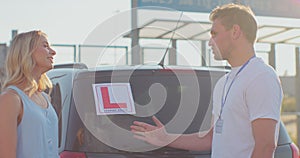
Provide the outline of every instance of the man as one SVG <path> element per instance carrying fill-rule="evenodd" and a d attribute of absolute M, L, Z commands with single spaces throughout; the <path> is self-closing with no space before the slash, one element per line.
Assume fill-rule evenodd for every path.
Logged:
<path fill-rule="evenodd" d="M 279 133 L 280 111 L 280 107 L 283 93 L 279 79 L 274 70 L 259 58 L 255 56 L 254 45 L 256 39 L 257 29 L 257 24 L 253 13 L 249 7 L 237 4 L 226 4 L 213 10 L 210 15 L 210 20 L 212 21 L 211 36 L 209 44 L 213 51 L 215 60 L 225 60 L 232 66 L 232 71 L 221 78 L 216 84 L 213 95 L 213 125 L 209 131 L 203 136 L 199 136 L 199 133 L 178 135 L 167 133 L 163 124 L 155 117 L 153 117 L 156 126 L 141 122 L 135 121 L 131 128 L 134 133 L 136 138 L 143 140 L 151 144 L 159 146 L 166 146 L 189 150 L 212 150 L 212 158 L 231 158 L 235 157 L 248 158 L 273 158 Z"/>

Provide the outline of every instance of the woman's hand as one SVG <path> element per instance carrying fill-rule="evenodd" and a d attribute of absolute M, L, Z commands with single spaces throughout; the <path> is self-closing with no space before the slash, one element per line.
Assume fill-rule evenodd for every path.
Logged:
<path fill-rule="evenodd" d="M 129 127 L 131 127 L 131 131 L 135 134 L 134 137 L 141 140 L 145 141 L 153 145 L 158 146 L 165 146 L 172 142 L 173 141 L 171 137 L 171 135 L 166 132 L 165 127 L 154 115 L 152 118 L 156 126 L 151 125 L 143 122 L 135 121 L 134 121 L 132 126 Z"/>

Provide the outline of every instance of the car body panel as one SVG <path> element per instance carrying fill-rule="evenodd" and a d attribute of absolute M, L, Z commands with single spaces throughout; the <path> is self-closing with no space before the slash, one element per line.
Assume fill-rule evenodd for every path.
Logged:
<path fill-rule="evenodd" d="M 165 68 L 157 66 L 137 66 L 115 67 L 107 67 L 87 70 L 83 65 L 76 68 L 72 68 L 68 65 L 69 68 L 60 67 L 52 70 L 47 73 L 54 86 L 52 94 L 52 102 L 58 114 L 60 123 L 60 145 L 59 152 L 68 151 L 85 153 L 88 158 L 108 157 L 115 158 L 131 158 L 164 157 L 171 158 L 175 157 L 198 158 L 210 158 L 210 151 L 202 151 L 204 152 L 182 150 L 165 147 L 148 151 L 139 150 L 147 146 L 145 143 L 135 148 L 135 141 L 142 143 L 138 140 L 132 141 L 132 138 L 124 139 L 122 143 L 118 137 L 110 140 L 110 143 L 126 150 L 121 150 L 102 142 L 98 134 L 91 128 L 99 128 L 97 129 L 109 128 L 114 129 L 110 126 L 117 125 L 120 129 L 130 131 L 130 125 L 136 120 L 152 123 L 151 114 L 155 114 L 165 125 L 172 121 L 182 105 L 186 108 L 191 102 L 194 106 L 191 111 L 193 119 L 188 123 L 179 123 L 179 126 L 171 126 L 166 129 L 170 132 L 177 133 L 192 133 L 200 130 L 208 130 L 210 125 L 207 119 L 211 117 L 211 96 L 214 85 L 221 76 L 229 71 L 225 69 L 213 68 L 190 68 L 177 66 Z M 134 100 L 135 101 L 137 114 L 133 115 L 121 115 L 99 116 L 95 115 L 95 101 L 93 97 L 92 83 L 130 83 Z M 292 150 L 290 146 L 292 142 L 281 122 L 278 144 L 275 154 L 275 158 L 292 158 Z M 151 97 L 149 98 L 149 90 L 153 84 L 164 87 L 167 93 L 165 102 L 160 108 L 151 103 Z M 108 132 L 112 136 L 120 134 L 115 129 Z M 150 115 L 141 117 L 139 114 L 148 114 Z M 173 93 L 179 90 L 180 93 Z M 188 117 L 186 114 L 181 117 Z M 146 97 L 141 94 L 146 93 Z M 145 105 L 150 107 L 145 109 Z M 200 125 L 204 123 L 204 128 Z M 108 124 L 104 121 L 110 121 Z M 182 88 L 186 85 L 186 89 Z M 201 95 L 197 96 L 198 92 Z"/>

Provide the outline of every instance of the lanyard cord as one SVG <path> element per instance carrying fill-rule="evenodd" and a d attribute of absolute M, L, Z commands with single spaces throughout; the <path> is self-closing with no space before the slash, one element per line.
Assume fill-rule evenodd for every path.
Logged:
<path fill-rule="evenodd" d="M 223 111 L 223 109 L 227 99 L 228 94 L 236 78 L 241 71 L 247 66 L 251 59 L 252 59 L 256 56 L 255 55 L 253 56 L 244 64 L 242 66 L 235 75 L 228 88 L 227 92 L 225 93 L 226 84 L 227 84 L 229 78 L 229 74 L 227 75 L 226 80 L 224 85 L 223 90 L 221 101 L 221 109 L 219 117 L 220 119 Z M 224 96 L 225 94 L 225 98 Z"/>

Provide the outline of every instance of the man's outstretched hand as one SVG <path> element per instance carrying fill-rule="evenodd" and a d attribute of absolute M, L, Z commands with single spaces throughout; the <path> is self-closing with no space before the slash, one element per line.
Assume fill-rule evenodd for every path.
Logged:
<path fill-rule="evenodd" d="M 134 120 L 133 125 L 130 126 L 131 130 L 134 134 L 134 137 L 141 140 L 145 141 L 153 145 L 158 146 L 165 146 L 172 142 L 173 141 L 171 137 L 171 135 L 166 132 L 165 127 L 154 115 L 152 118 L 154 122 L 157 125 L 151 125 L 147 123 L 143 122 L 135 121 Z"/>

